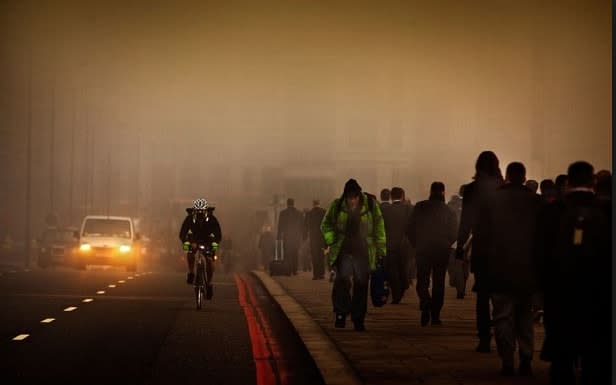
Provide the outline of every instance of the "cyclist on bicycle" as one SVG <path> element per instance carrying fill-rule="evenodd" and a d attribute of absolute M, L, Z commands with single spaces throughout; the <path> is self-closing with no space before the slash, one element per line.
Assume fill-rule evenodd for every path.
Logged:
<path fill-rule="evenodd" d="M 185 209 L 188 214 L 183 223 L 179 235 L 181 242 L 189 242 L 191 246 L 187 254 L 188 269 L 187 280 L 187 284 L 192 284 L 194 280 L 195 253 L 199 244 L 210 246 L 215 253 L 221 238 L 221 231 L 219 223 L 213 213 L 213 207 L 209 207 L 208 202 L 204 199 L 200 198 L 193 201 L 193 207 Z M 213 288 L 211 283 L 214 270 L 213 260 L 206 257 L 206 274 L 208 283 L 206 289 L 206 298 L 211 299 L 213 292 Z"/>

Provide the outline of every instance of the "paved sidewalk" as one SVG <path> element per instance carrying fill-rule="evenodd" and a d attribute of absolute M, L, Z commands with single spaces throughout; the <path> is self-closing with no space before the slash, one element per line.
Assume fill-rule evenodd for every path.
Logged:
<path fill-rule="evenodd" d="M 476 353 L 474 349 L 477 343 L 474 316 L 475 296 L 470 292 L 464 300 L 455 299 L 455 288 L 447 287 L 444 307 L 442 313 L 443 326 L 420 327 L 418 301 L 414 286 L 410 288 L 399 305 L 388 304 L 381 308 L 376 308 L 369 302 L 366 323 L 367 332 L 361 333 L 355 332 L 349 318 L 346 329 L 335 329 L 331 303 L 331 284 L 327 280 L 313 281 L 310 273 L 302 273 L 294 277 L 272 277 L 282 288 L 305 309 L 304 313 L 318 324 L 322 330 L 321 335 L 330 339 L 365 383 L 382 385 L 395 384 L 474 385 L 527 384 L 547 384 L 547 364 L 538 358 L 543 339 L 543 328 L 540 324 L 535 327 L 536 341 L 536 354 L 533 362 L 534 378 L 513 377 L 505 379 L 499 375 L 500 363 L 494 342 L 492 344 L 493 352 L 489 354 Z M 471 278 L 468 283 L 468 289 L 472 286 Z M 258 273 L 262 277 L 266 274 Z"/>

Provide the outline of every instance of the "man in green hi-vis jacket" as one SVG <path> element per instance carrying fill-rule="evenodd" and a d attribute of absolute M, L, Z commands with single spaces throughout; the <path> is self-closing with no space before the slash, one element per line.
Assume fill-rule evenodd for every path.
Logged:
<path fill-rule="evenodd" d="M 331 269 L 335 271 L 335 278 L 332 293 L 332 302 L 336 315 L 335 328 L 345 328 L 346 316 L 350 313 L 356 331 L 365 331 L 364 321 L 367 308 L 368 285 L 370 272 L 376 269 L 377 259 L 385 257 L 386 248 L 386 238 L 383 218 L 379 205 L 371 198 L 363 192 L 357 181 L 351 179 L 346 182 L 342 196 L 332 202 L 321 224 L 321 228 L 328 250 L 328 259 Z M 352 297 L 350 291 L 352 277 L 353 290 Z"/>

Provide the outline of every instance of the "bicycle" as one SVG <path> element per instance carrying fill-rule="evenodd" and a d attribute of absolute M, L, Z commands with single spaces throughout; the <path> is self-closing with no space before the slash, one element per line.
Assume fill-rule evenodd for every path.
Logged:
<path fill-rule="evenodd" d="M 195 268 L 194 289 L 195 293 L 196 309 L 200 310 L 203 304 L 203 300 L 206 294 L 207 285 L 209 284 L 206 271 L 207 258 L 213 263 L 216 259 L 215 253 L 213 247 L 210 245 L 198 244 L 196 248 L 192 248 L 195 255 Z"/>

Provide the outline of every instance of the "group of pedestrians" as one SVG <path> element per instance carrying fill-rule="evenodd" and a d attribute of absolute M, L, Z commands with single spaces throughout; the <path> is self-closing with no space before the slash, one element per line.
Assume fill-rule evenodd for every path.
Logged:
<path fill-rule="evenodd" d="M 325 243 L 320 228 L 321 223 L 326 211 L 320 207 L 320 201 L 316 199 L 312 202 L 312 208 L 303 212 L 296 208 L 294 199 L 289 198 L 285 209 L 279 213 L 277 235 L 273 234 L 271 226 L 265 225 L 259 237 L 258 246 L 261 254 L 263 265 L 267 267 L 273 260 L 276 254 L 279 253 L 279 259 L 285 263 L 284 269 L 288 275 L 297 275 L 300 256 L 303 244 L 307 244 L 305 251 L 311 258 L 302 258 L 303 271 L 313 271 L 313 279 L 317 280 L 325 278 Z"/>
<path fill-rule="evenodd" d="M 443 306 L 445 279 L 447 268 L 459 275 L 458 298 L 464 298 L 468 264 L 474 277 L 473 289 L 476 300 L 477 352 L 490 354 L 492 335 L 502 362 L 501 375 L 515 375 L 515 352 L 518 356 L 517 374 L 531 377 L 534 346 L 534 310 L 543 309 L 545 337 L 540 358 L 551 362 L 550 377 L 552 384 L 567 385 L 576 383 L 576 368 L 580 368 L 583 384 L 611 384 L 611 293 L 612 275 L 611 252 L 611 174 L 608 170 L 596 173 L 588 162 L 575 162 L 555 180 L 527 181 L 525 166 L 519 162 L 511 162 L 502 176 L 497 155 L 485 150 L 477 159 L 473 181 L 460 188 L 460 196 L 445 204 L 445 185 L 438 181 L 431 184 L 428 199 L 411 206 L 405 199 L 404 190 L 397 187 L 381 192 L 381 199 L 392 203 L 378 203 L 373 195 L 363 192 L 357 181 L 351 179 L 345 185 L 342 196 L 331 203 L 321 223 L 329 264 L 336 273 L 332 293 L 335 327 L 345 327 L 347 315 L 351 316 L 355 330 L 363 331 L 370 273 L 380 263 L 384 264 L 390 283 L 393 304 L 399 303 L 410 286 L 408 249 L 414 249 L 417 281 L 416 290 L 419 298 L 422 326 L 442 324 L 440 313 Z"/>

